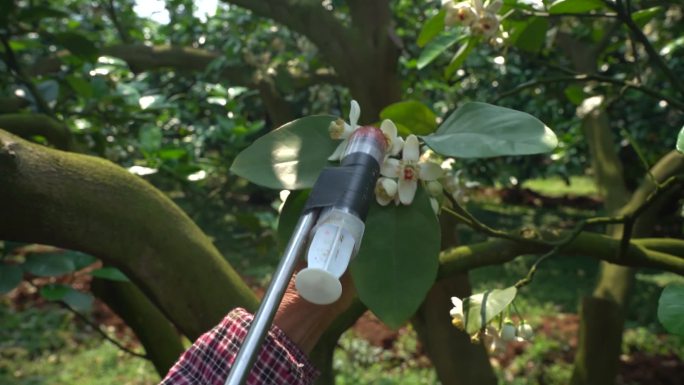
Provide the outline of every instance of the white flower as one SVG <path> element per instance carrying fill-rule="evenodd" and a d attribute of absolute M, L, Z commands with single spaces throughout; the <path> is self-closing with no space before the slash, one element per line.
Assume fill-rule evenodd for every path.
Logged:
<path fill-rule="evenodd" d="M 514 324 L 509 320 L 505 321 L 502 327 L 500 335 L 501 335 L 501 339 L 506 342 L 515 340 L 516 336 L 516 328 Z"/>
<path fill-rule="evenodd" d="M 390 158 L 386 159 L 381 168 L 381 175 L 392 178 L 398 178 L 398 192 L 400 202 L 405 205 L 409 205 L 414 198 L 417 187 L 418 180 L 430 181 L 435 180 L 441 176 L 442 170 L 438 164 L 430 162 L 419 162 L 419 144 L 416 135 L 410 135 L 406 140 L 404 146 L 401 160 Z"/>
<path fill-rule="evenodd" d="M 446 11 L 445 18 L 445 25 L 449 27 L 459 24 L 466 26 L 470 26 L 478 17 L 476 10 L 469 2 L 464 2 L 454 3 L 450 1 L 443 5 Z"/>
<path fill-rule="evenodd" d="M 499 27 L 499 21 L 496 15 L 491 13 L 486 13 L 482 15 L 472 24 L 471 29 L 474 33 L 480 34 L 487 37 L 491 37 L 498 31 Z"/>
<path fill-rule="evenodd" d="M 375 190 L 376 201 L 381 205 L 386 206 L 391 202 L 396 200 L 398 186 L 396 181 L 392 179 L 384 177 L 379 177 L 376 183 Z"/>
<path fill-rule="evenodd" d="M 442 184 L 438 181 L 434 180 L 436 181 L 429 181 L 426 186 L 426 188 L 428 192 L 431 196 L 435 198 L 440 196 L 443 192 L 443 188 Z"/>
<path fill-rule="evenodd" d="M 525 340 L 529 340 L 533 337 L 534 333 L 533 328 L 528 324 L 523 321 L 518 327 L 516 331 L 517 336 L 520 337 Z"/>
<path fill-rule="evenodd" d="M 334 152 L 327 160 L 333 161 L 340 160 L 347 146 L 349 138 L 355 129 L 359 128 L 358 121 L 361 113 L 359 103 L 352 99 L 351 104 L 349 118 L 349 125 L 341 119 L 338 119 L 330 124 L 329 129 L 330 137 L 335 140 L 343 139 Z"/>
<path fill-rule="evenodd" d="M 452 324 L 456 327 L 462 330 L 464 329 L 464 321 L 463 304 L 462 300 L 456 297 L 451 297 L 451 301 L 454 306 L 450 311 L 450 315 L 452 318 Z"/>
<path fill-rule="evenodd" d="M 380 129 L 383 133 L 387 141 L 387 155 L 392 156 L 397 155 L 401 151 L 404 144 L 404 140 L 399 136 L 397 128 L 393 122 L 389 119 L 385 119 L 381 124 Z"/>

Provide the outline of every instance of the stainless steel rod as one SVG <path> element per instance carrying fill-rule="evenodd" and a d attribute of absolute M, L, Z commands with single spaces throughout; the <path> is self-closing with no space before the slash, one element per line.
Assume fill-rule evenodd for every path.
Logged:
<path fill-rule="evenodd" d="M 224 385 L 241 385 L 245 384 L 263 340 L 272 323 L 276 311 L 281 301 L 292 275 L 299 256 L 306 245 L 309 234 L 317 219 L 318 210 L 311 210 L 301 216 L 290 239 L 270 284 L 256 313 L 253 321 L 226 380 Z"/>

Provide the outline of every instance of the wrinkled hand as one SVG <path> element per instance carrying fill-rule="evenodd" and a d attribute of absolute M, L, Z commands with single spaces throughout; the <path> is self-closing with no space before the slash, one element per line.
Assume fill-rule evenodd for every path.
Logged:
<path fill-rule="evenodd" d="M 356 295 L 356 291 L 353 284 L 350 273 L 348 271 L 341 277 L 342 291 L 341 297 L 334 303 L 327 305 L 318 305 L 311 303 L 300 297 L 295 287 L 294 273 L 275 316 L 274 323 L 284 331 L 287 336 L 301 348 L 304 352 L 309 353 L 313 348 L 322 334 L 338 316 L 351 305 Z M 297 270 L 298 271 L 305 266 L 302 262 Z"/>

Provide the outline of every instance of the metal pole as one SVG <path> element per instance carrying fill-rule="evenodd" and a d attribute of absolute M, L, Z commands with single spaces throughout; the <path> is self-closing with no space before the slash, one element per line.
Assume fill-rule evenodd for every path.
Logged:
<path fill-rule="evenodd" d="M 224 385 L 243 385 L 246 381 L 266 333 L 270 328 L 272 321 L 293 273 L 298 258 L 307 242 L 309 234 L 317 219 L 319 210 L 311 210 L 301 216 L 268 288 L 256 314 L 245 339 L 237 355 L 228 377 Z"/>

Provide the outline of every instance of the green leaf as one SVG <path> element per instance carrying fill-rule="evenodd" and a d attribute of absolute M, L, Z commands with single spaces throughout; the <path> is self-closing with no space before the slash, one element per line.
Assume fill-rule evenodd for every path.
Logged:
<path fill-rule="evenodd" d="M 75 251 L 66 251 L 60 254 L 62 257 L 67 258 L 71 260 L 74 266 L 75 270 L 79 270 L 84 268 L 96 262 L 97 260 L 96 258 L 90 255 L 81 252 Z"/>
<path fill-rule="evenodd" d="M 69 289 L 63 298 L 62 301 L 69 305 L 72 309 L 82 312 L 87 312 L 91 310 L 94 299 L 92 295 L 78 291 L 70 287 Z"/>
<path fill-rule="evenodd" d="M 421 30 L 417 40 L 417 45 L 422 48 L 437 35 L 444 30 L 445 11 L 442 10 L 432 17 L 425 22 Z"/>
<path fill-rule="evenodd" d="M 15 265 L 4 264 L 0 264 L 0 294 L 5 294 L 9 292 L 15 288 L 21 281 L 23 277 L 23 271 L 19 266 Z"/>
<path fill-rule="evenodd" d="M 398 328 L 412 316 L 423 301 L 428 291 L 433 285 L 437 273 L 440 244 L 440 230 L 439 223 L 431 207 L 427 194 L 419 187 L 413 203 L 409 206 L 380 206 L 376 203 L 372 203 L 366 222 L 364 235 L 359 253 L 351 264 L 351 272 L 361 301 L 389 327 Z"/>
<path fill-rule="evenodd" d="M 129 280 L 119 269 L 112 267 L 102 267 L 104 268 L 95 269 L 89 273 L 94 277 L 115 281 L 124 282 L 129 282 Z"/>
<path fill-rule="evenodd" d="M 457 29 L 453 29 L 444 32 L 432 40 L 423 50 L 417 61 L 416 68 L 419 70 L 425 67 L 430 63 L 438 56 L 458 41 L 468 36 L 466 35 L 460 35 Z"/>
<path fill-rule="evenodd" d="M 154 152 L 160 148 L 162 143 L 163 134 L 161 128 L 157 126 L 152 125 L 148 125 L 141 128 L 139 135 L 140 148 L 147 152 Z"/>
<path fill-rule="evenodd" d="M 66 80 L 71 88 L 80 96 L 84 98 L 91 98 L 93 95 L 93 91 L 90 83 L 86 80 L 80 77 L 72 76 L 67 76 Z"/>
<path fill-rule="evenodd" d="M 93 297 L 89 294 L 78 291 L 69 286 L 60 284 L 48 284 L 40 288 L 40 295 L 45 299 L 51 301 L 62 301 L 75 310 L 82 312 L 86 312 L 91 309 L 93 301 Z"/>
<path fill-rule="evenodd" d="M 470 38 L 463 44 L 452 58 L 451 61 L 444 71 L 444 75 L 447 79 L 451 78 L 456 71 L 461 68 L 463 64 L 474 47 L 475 47 L 478 40 L 475 38 Z"/>
<path fill-rule="evenodd" d="M 427 145 L 439 154 L 463 158 L 480 158 L 510 155 L 525 155 L 549 152 L 557 146 L 558 141 L 553 131 L 536 118 L 526 113 L 506 108 L 478 102 L 471 102 L 465 104 L 444 121 L 435 134 L 421 137 Z"/>
<path fill-rule="evenodd" d="M 582 87 L 577 85 L 572 85 L 565 88 L 564 93 L 567 98 L 571 102 L 575 105 L 580 105 L 587 96 Z"/>
<path fill-rule="evenodd" d="M 671 284 L 665 287 L 659 300 L 658 311 L 658 319 L 668 332 L 684 337 L 684 286 Z"/>
<path fill-rule="evenodd" d="M 418 135 L 426 135 L 434 132 L 437 127 L 436 116 L 431 109 L 419 101 L 405 101 L 392 104 L 386 107 L 381 111 L 380 116 L 383 119 L 390 119 L 395 123 L 400 124 L 409 129 L 411 133 Z"/>
<path fill-rule="evenodd" d="M 25 8 L 20 11 L 17 17 L 18 20 L 28 23 L 39 21 L 46 18 L 68 18 L 69 14 L 63 11 L 46 6 L 42 5 L 38 5 Z"/>
<path fill-rule="evenodd" d="M 32 254 L 27 257 L 25 262 L 22 266 L 25 271 L 36 276 L 44 277 L 59 276 L 73 272 L 77 270 L 74 261 L 67 254 L 62 253 L 48 254 Z"/>
<path fill-rule="evenodd" d="M 513 301 L 517 293 L 516 287 L 512 286 L 501 290 L 496 289 L 473 295 L 464 299 L 463 303 L 465 319 L 464 321 L 466 332 L 471 335 L 477 332 L 491 320 L 505 310 L 508 305 Z"/>
<path fill-rule="evenodd" d="M 253 144 L 239 154 L 231 166 L 232 172 L 256 184 L 275 189 L 286 189 L 293 190 L 304 189 L 312 187 L 322 169 L 328 164 L 327 158 L 333 153 L 339 142 L 331 139 L 328 130 L 329 124 L 337 118 L 331 116 L 309 116 L 288 123 L 256 140 Z"/>
<path fill-rule="evenodd" d="M 40 288 L 39 292 L 42 297 L 47 300 L 52 301 L 58 301 L 63 299 L 69 291 L 70 291 L 71 287 L 65 285 L 59 284 L 49 284 Z"/>
<path fill-rule="evenodd" d="M 631 14 L 633 20 L 639 27 L 643 27 L 664 9 L 660 6 L 657 6 L 646 9 L 640 10 Z"/>
<path fill-rule="evenodd" d="M 684 126 L 683 126 L 678 135 L 676 144 L 676 148 L 678 152 L 684 153 Z"/>
<path fill-rule="evenodd" d="M 94 43 L 80 33 L 74 32 L 63 32 L 53 35 L 56 43 L 66 48 L 74 55 L 87 59 L 91 59 L 96 58 L 98 51 Z"/>
<path fill-rule="evenodd" d="M 603 8 L 604 4 L 601 0 L 558 0 L 549 7 L 549 14 L 576 13 L 584 13 L 589 11 L 598 9 Z"/>
<path fill-rule="evenodd" d="M 529 20 L 519 33 L 514 45 L 524 51 L 535 53 L 539 51 L 543 45 L 546 39 L 546 35 L 549 25 L 548 19 L 543 17 L 531 17 Z"/>

